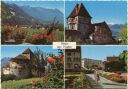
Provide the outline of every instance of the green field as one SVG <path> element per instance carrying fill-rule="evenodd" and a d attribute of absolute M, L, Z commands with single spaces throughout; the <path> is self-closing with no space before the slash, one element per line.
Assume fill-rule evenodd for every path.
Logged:
<path fill-rule="evenodd" d="M 5 81 L 1 83 L 2 89 L 31 89 L 32 87 L 32 79 L 23 79 L 21 80 L 17 80 L 9 81 Z M 38 81 L 39 79 L 40 78 L 35 78 L 35 81 Z"/>

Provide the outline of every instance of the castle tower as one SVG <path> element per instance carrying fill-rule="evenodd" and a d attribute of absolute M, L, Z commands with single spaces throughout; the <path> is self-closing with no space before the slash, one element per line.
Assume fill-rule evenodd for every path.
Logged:
<path fill-rule="evenodd" d="M 69 16 L 68 15 L 67 22 L 68 26 L 68 30 L 78 30 L 79 31 L 84 35 L 88 37 L 88 35 L 90 31 L 89 31 L 91 24 L 91 18 L 92 18 L 82 3 L 81 4 L 77 4 Z"/>
<path fill-rule="evenodd" d="M 80 70 L 81 68 L 81 47 L 78 47 L 77 45 L 76 49 L 66 49 L 65 52 L 65 69 L 68 70 Z"/>
<path fill-rule="evenodd" d="M 33 53 L 29 48 L 25 50 L 22 54 L 23 55 L 27 57 L 29 58 L 27 59 L 31 59 L 31 57 Z"/>

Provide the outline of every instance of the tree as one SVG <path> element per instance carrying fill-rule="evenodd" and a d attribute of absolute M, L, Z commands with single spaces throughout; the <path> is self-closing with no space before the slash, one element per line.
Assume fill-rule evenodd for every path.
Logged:
<path fill-rule="evenodd" d="M 127 24 L 125 24 L 121 29 L 119 33 L 119 38 L 121 41 L 121 43 L 125 43 L 126 45 L 127 41 Z"/>
<path fill-rule="evenodd" d="M 52 31 L 57 29 L 59 24 L 59 21 L 56 21 L 56 17 L 55 16 L 53 22 L 49 25 L 47 35 L 50 35 Z"/>
<path fill-rule="evenodd" d="M 119 55 L 119 59 L 121 63 L 121 65 L 123 69 L 123 70 L 127 71 L 127 50 L 125 50 Z"/>
<path fill-rule="evenodd" d="M 34 70 L 38 73 L 36 73 L 39 78 L 45 71 L 45 67 L 47 64 L 47 58 L 49 54 L 44 52 L 37 47 L 36 51 L 34 51 L 34 54 L 36 59 L 36 63 L 35 67 L 36 65 L 36 70 Z"/>

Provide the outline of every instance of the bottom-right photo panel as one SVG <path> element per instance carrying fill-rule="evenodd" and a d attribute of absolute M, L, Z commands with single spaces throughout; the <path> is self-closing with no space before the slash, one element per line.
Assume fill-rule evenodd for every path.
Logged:
<path fill-rule="evenodd" d="M 127 89 L 127 72 L 128 68 L 127 65 L 128 61 L 127 58 L 128 51 L 127 50 L 127 46 L 77 46 L 76 49 L 66 49 L 65 52 L 65 88 L 82 88 L 84 89 L 88 88 L 95 89 Z"/>

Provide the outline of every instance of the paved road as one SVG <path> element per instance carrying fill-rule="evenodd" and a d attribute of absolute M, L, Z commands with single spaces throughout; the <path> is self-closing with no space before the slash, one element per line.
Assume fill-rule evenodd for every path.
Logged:
<path fill-rule="evenodd" d="M 100 77 L 100 81 L 98 85 L 96 85 L 95 79 L 93 74 L 87 74 L 87 77 L 93 89 L 127 89 L 126 86 L 127 88 L 126 84 L 117 83 L 106 79 L 107 78 Z"/>

